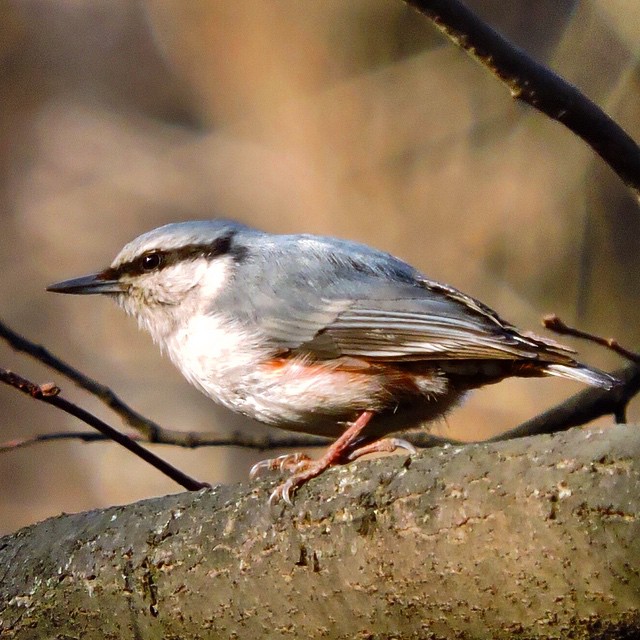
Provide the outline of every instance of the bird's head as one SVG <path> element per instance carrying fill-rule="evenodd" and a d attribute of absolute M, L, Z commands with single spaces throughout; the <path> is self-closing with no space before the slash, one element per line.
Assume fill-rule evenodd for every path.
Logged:
<path fill-rule="evenodd" d="M 130 315 L 134 316 L 142 328 L 148 331 L 156 341 L 160 341 L 175 329 L 198 313 L 205 313 L 212 308 L 212 304 L 229 283 L 234 274 L 237 263 L 243 259 L 246 251 L 238 236 L 252 231 L 245 226 L 226 220 L 213 220 L 169 224 L 143 234 L 126 245 L 107 268 L 97 273 L 56 283 L 47 287 L 48 291 L 72 294 L 102 294 L 110 296 Z"/>

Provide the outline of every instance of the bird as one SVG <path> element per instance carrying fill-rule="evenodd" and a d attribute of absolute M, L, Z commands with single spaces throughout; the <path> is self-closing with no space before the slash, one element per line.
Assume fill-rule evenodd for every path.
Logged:
<path fill-rule="evenodd" d="M 264 424 L 334 439 L 325 454 L 315 461 L 300 452 L 257 463 L 251 471 L 252 478 L 264 469 L 280 469 L 290 476 L 271 493 L 270 502 L 291 502 L 292 494 L 302 485 L 332 466 L 349 462 L 369 453 L 415 448 L 393 434 L 424 425 L 449 413 L 471 390 L 512 377 L 558 376 L 608 390 L 618 383 L 613 376 L 575 361 L 574 351 L 551 340 L 518 330 L 485 304 L 451 286 L 430 279 L 397 257 L 354 241 L 307 234 L 274 235 L 231 220 L 219 219 L 170 223 L 140 235 L 122 248 L 109 267 L 93 274 L 52 284 L 47 291 L 70 294 L 101 294 L 110 297 L 145 330 L 191 384 L 219 404 Z"/>

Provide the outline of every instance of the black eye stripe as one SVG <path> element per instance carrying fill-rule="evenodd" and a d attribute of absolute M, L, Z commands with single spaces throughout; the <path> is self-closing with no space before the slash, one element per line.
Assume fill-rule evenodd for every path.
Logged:
<path fill-rule="evenodd" d="M 232 241 L 235 233 L 231 233 L 216 239 L 212 243 L 200 244 L 192 244 L 172 250 L 151 250 L 128 262 L 122 264 L 115 268 L 106 269 L 102 274 L 103 279 L 117 279 L 123 275 L 135 276 L 160 270 L 184 261 L 200 258 L 212 259 L 221 255 L 230 254 L 237 261 L 243 260 L 245 253 L 244 248 L 233 245 Z"/>

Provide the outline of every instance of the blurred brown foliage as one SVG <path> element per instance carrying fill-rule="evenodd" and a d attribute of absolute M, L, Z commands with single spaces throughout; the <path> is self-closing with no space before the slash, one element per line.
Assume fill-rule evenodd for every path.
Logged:
<path fill-rule="evenodd" d="M 131 322 L 107 301 L 45 295 L 45 284 L 106 266 L 124 243 L 141 232 L 170 221 L 225 215 L 274 232 L 317 232 L 360 240 L 399 255 L 431 275 L 479 297 L 522 328 L 536 329 L 542 313 L 554 311 L 576 324 L 637 346 L 640 329 L 634 320 L 640 295 L 640 222 L 637 205 L 609 169 L 566 129 L 510 99 L 507 91 L 489 74 L 442 38 L 424 18 L 397 0 L 218 0 L 79 0 L 5 0 L 0 3 L 0 217 L 0 317 L 114 389 L 136 408 L 164 425 L 193 430 L 263 429 L 221 410 L 189 387 Z M 617 0 L 476 0 L 467 3 L 515 42 L 579 86 L 639 139 L 640 135 L 640 4 Z M 59 442 L 0 456 L 0 533 L 44 517 L 179 490 L 173 484 L 117 446 Z M 449 435 L 476 438 L 510 427 L 578 389 L 567 382 L 519 380 L 482 391 L 435 429 Z M 81 427 L 71 419 L 0 388 L 0 439 Z M 228 449 L 184 451 L 162 448 L 159 452 L 200 479 L 215 482 L 242 479 L 260 453 Z M 2 364 L 42 382 L 53 375 L 1 346 Z M 58 377 L 65 394 L 117 425 L 114 417 Z M 604 367 L 615 364 L 607 355 L 579 345 L 584 359 Z"/>

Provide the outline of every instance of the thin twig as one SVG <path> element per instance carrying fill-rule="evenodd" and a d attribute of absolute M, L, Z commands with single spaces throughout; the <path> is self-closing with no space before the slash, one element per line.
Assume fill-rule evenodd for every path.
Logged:
<path fill-rule="evenodd" d="M 163 473 L 188 490 L 199 490 L 210 485 L 195 480 L 149 451 L 133 440 L 108 425 L 83 409 L 61 397 L 59 388 L 51 384 L 39 386 L 13 372 L 0 368 L 0 381 L 19 390 L 35 399 L 51 405 L 81 420 L 127 449 Z"/>
<path fill-rule="evenodd" d="M 0 335 L 14 348 L 30 355 L 59 372 L 102 400 L 122 417 L 127 423 L 136 427 L 149 442 L 190 448 L 220 446 L 235 446 L 260 450 L 283 448 L 308 448 L 325 446 L 331 441 L 325 438 L 303 434 L 276 433 L 260 436 L 239 432 L 223 435 L 195 432 L 185 432 L 163 428 L 142 416 L 129 407 L 109 388 L 86 376 L 49 352 L 45 347 L 35 344 L 16 333 L 0 322 Z M 631 398 L 640 390 L 640 375 L 637 368 L 625 368 L 616 374 L 624 381 L 615 394 L 597 389 L 588 389 L 514 428 L 494 436 L 491 440 L 501 440 L 553 432 L 584 424 L 603 415 L 613 414 L 618 422 L 624 422 L 626 406 Z M 0 444 L 0 452 L 58 439 L 74 439 L 90 442 L 105 440 L 108 436 L 85 433 L 67 433 L 63 434 L 42 434 L 20 440 Z M 618 353 L 633 360 L 637 355 L 619 346 L 615 340 L 602 338 L 568 327 L 554 315 L 545 319 L 545 325 L 556 331 L 592 340 L 614 350 Z M 440 437 L 424 432 L 409 432 L 403 437 L 416 446 L 426 448 L 448 444 L 463 444 L 458 440 Z"/>
<path fill-rule="evenodd" d="M 51 353 L 48 349 L 29 340 L 11 329 L 0 320 L 0 335 L 13 349 L 27 354 L 60 373 L 101 400 L 119 415 L 128 424 L 136 429 L 143 435 L 143 439 L 151 443 L 178 446 L 189 448 L 220 446 L 235 446 L 259 450 L 283 448 L 309 448 L 330 445 L 331 439 L 306 434 L 290 433 L 277 433 L 260 436 L 237 431 L 226 435 L 220 435 L 198 432 L 187 432 L 164 428 L 138 413 L 121 400 L 110 388 L 92 379 Z M 95 434 L 70 432 L 57 434 L 44 434 L 0 444 L 0 452 L 29 446 L 39 443 L 53 440 L 74 439 L 89 442 L 95 442 L 108 439 Z M 428 447 L 437 446 L 455 441 L 422 432 L 409 435 L 416 446 Z"/>
<path fill-rule="evenodd" d="M 500 441 L 537 435 L 554 433 L 585 424 L 602 416 L 613 415 L 618 423 L 625 422 L 626 407 L 630 401 L 640 390 L 640 366 L 633 364 L 612 373 L 621 383 L 611 390 L 589 388 L 572 396 L 555 406 L 513 428 L 491 437 L 486 441 Z M 259 450 L 286 448 L 309 448 L 327 446 L 331 441 L 325 438 L 303 434 L 274 433 L 263 436 L 249 436 L 243 432 L 235 432 L 224 436 L 195 432 L 180 432 L 162 429 L 161 438 L 154 443 L 193 448 L 219 446 L 235 446 Z M 105 435 L 83 432 L 65 432 L 39 435 L 27 438 L 0 443 L 0 452 L 29 446 L 48 441 L 73 439 L 88 442 L 96 442 L 108 440 Z M 403 438 L 419 448 L 430 448 L 438 446 L 469 444 L 463 441 L 438 436 L 422 431 L 413 431 L 402 434 Z"/>
<path fill-rule="evenodd" d="M 552 314 L 543 318 L 543 325 L 548 329 L 560 335 L 567 335 L 588 341 L 604 347 L 632 362 L 634 366 L 623 369 L 616 373 L 616 376 L 624 375 L 623 384 L 615 388 L 611 394 L 603 394 L 602 399 L 586 397 L 582 399 L 576 396 L 576 403 L 584 401 L 586 406 L 576 405 L 573 414 L 573 420 L 580 420 L 579 415 L 588 409 L 589 405 L 599 406 L 600 416 L 612 412 L 617 423 L 626 423 L 626 414 L 628 403 L 639 390 L 640 382 L 638 372 L 638 365 L 640 365 L 640 354 L 622 346 L 613 338 L 606 338 L 569 326 L 556 315 Z M 544 414 L 535 418 L 531 422 L 544 418 Z M 589 390 L 583 394 L 587 395 Z"/>
<path fill-rule="evenodd" d="M 276 449 L 325 447 L 332 443 L 332 439 L 300 433 L 275 433 L 262 436 L 250 435 L 238 431 L 225 435 L 220 435 L 203 432 L 182 432 L 165 429 L 162 434 L 162 438 L 150 444 L 170 445 L 191 448 L 231 446 L 263 451 Z M 42 443 L 54 441 L 73 440 L 89 443 L 108 441 L 110 438 L 99 433 L 87 432 L 55 432 L 10 440 L 0 444 L 0 453 L 27 447 Z M 424 432 L 405 433 L 403 437 L 416 446 L 423 448 L 429 448 L 446 444 L 462 444 L 462 441 L 440 437 Z M 138 434 L 128 435 L 132 440 L 145 442 L 144 437 Z"/>
<path fill-rule="evenodd" d="M 124 421 L 142 434 L 144 440 L 152 443 L 178 446 L 189 448 L 220 446 L 235 446 L 259 450 L 283 448 L 309 448 L 326 446 L 331 443 L 331 439 L 300 433 L 276 432 L 263 436 L 236 431 L 227 435 L 220 435 L 198 432 L 188 432 L 164 428 L 138 413 L 121 400 L 110 388 L 92 379 L 59 358 L 41 345 L 34 343 L 11 329 L 0 320 L 0 335 L 13 349 L 27 354 L 60 373 L 102 401 L 119 415 Z M 50 437 L 56 434 L 43 434 L 10 443 L 0 444 L 0 451 L 24 447 L 54 439 L 73 439 L 73 435 Z M 416 432 L 408 435 L 413 445 L 427 448 L 457 441 L 439 437 L 423 432 Z M 87 441 L 101 441 L 99 437 L 86 437 L 79 435 L 76 439 Z"/>
<path fill-rule="evenodd" d="M 59 432 L 40 434 L 24 438 L 17 438 L 0 443 L 0 453 L 2 453 L 32 446 L 36 444 L 55 441 L 59 441 L 72 440 L 86 442 L 104 442 L 111 439 L 100 433 L 94 432 L 78 432 L 72 431 L 68 432 Z M 141 437 L 137 434 L 127 436 L 131 439 L 138 441 Z"/>
<path fill-rule="evenodd" d="M 559 404 L 511 429 L 496 435 L 486 441 L 500 441 L 537 435 L 554 433 L 585 424 L 602 416 L 613 415 L 618 423 L 625 422 L 625 414 L 628 403 L 640 390 L 640 365 L 633 364 L 612 373 L 621 383 L 611 390 L 589 388 L 572 396 Z M 250 437 L 240 431 L 223 437 L 204 433 L 183 433 L 164 430 L 166 436 L 176 435 L 175 439 L 158 440 L 156 444 L 176 445 L 186 447 L 225 446 L 236 446 L 261 450 L 281 448 L 308 448 L 325 446 L 330 443 L 329 439 L 303 434 L 277 434 L 260 437 Z M 88 442 L 94 442 L 108 439 L 98 434 L 65 432 L 57 434 L 48 434 L 7 442 L 0 445 L 0 452 L 58 439 L 76 439 Z M 460 440 L 438 436 L 422 431 L 413 431 L 402 434 L 403 438 L 419 448 L 429 448 L 438 446 L 471 444 Z"/>
<path fill-rule="evenodd" d="M 238 431 L 223 435 L 198 432 L 187 432 L 167 429 L 153 423 L 131 409 L 109 388 L 89 378 L 53 355 L 43 347 L 35 344 L 14 332 L 0 322 L 0 337 L 4 337 L 17 350 L 27 353 L 45 364 L 52 367 L 104 401 L 131 425 L 131 416 L 140 424 L 147 423 L 152 425 L 151 438 L 147 440 L 147 429 L 140 429 L 144 440 L 154 443 L 189 448 L 224 446 L 234 446 L 258 450 L 294 448 L 310 448 L 327 446 L 331 441 L 326 438 L 300 433 L 275 432 L 265 435 L 250 434 Z M 588 389 L 514 428 L 499 434 L 490 439 L 495 441 L 555 432 L 581 425 L 604 415 L 613 414 L 618 422 L 624 422 L 626 406 L 630 400 L 640 389 L 640 374 L 637 367 L 630 367 L 615 373 L 623 381 L 613 392 L 599 389 Z M 54 440 L 73 439 L 89 442 L 106 441 L 106 436 L 79 432 L 75 433 L 44 434 L 0 444 L 0 452 Z M 464 444 L 463 441 L 434 435 L 423 431 L 414 431 L 403 434 L 403 438 L 418 447 L 427 448 L 450 444 L 455 445 Z M 607 346 L 618 343 L 607 340 Z M 623 349 L 623 355 L 630 353 Z"/>
<path fill-rule="evenodd" d="M 602 416 L 613 415 L 618 423 L 625 422 L 625 414 L 628 403 L 640 390 L 640 365 L 633 364 L 612 373 L 621 382 L 613 389 L 588 388 L 572 396 L 555 406 L 513 428 L 491 437 L 487 441 L 500 441 L 537 435 L 554 433 L 585 424 Z M 327 446 L 331 441 L 325 438 L 303 434 L 274 433 L 263 436 L 249 436 L 243 432 L 235 432 L 224 436 L 195 432 L 177 432 L 163 429 L 162 438 L 154 443 L 194 448 L 216 446 L 235 446 L 260 450 L 284 448 L 307 448 Z M 80 432 L 65 432 L 52 434 L 44 434 L 0 444 L 0 452 L 54 440 L 74 439 L 89 442 L 105 441 L 109 439 L 99 434 Z M 402 434 L 402 438 L 421 448 L 431 448 L 437 446 L 470 444 L 463 441 L 434 435 L 423 431 L 413 431 Z"/>
<path fill-rule="evenodd" d="M 543 325 L 548 329 L 560 335 L 566 335 L 586 340 L 605 347 L 610 350 L 634 363 L 640 363 L 640 354 L 629 350 L 621 346 L 618 341 L 612 338 L 605 338 L 571 327 L 565 323 L 554 313 L 543 318 Z"/>
<path fill-rule="evenodd" d="M 612 119 L 575 87 L 548 68 L 534 60 L 481 20 L 459 0 L 404 0 L 429 18 L 448 38 L 491 71 L 497 77 L 508 86 L 513 97 L 530 105 L 551 118 L 561 123 L 585 141 L 618 175 L 627 186 L 640 198 L 640 149 L 631 137 Z"/>
<path fill-rule="evenodd" d="M 45 365 L 60 373 L 80 387 L 86 390 L 95 396 L 120 416 L 124 422 L 144 435 L 147 441 L 154 442 L 161 438 L 164 428 L 135 411 L 125 403 L 108 387 L 85 375 L 53 354 L 43 346 L 32 342 L 11 329 L 0 320 L 0 338 L 4 339 L 14 350 L 28 354 Z"/>

